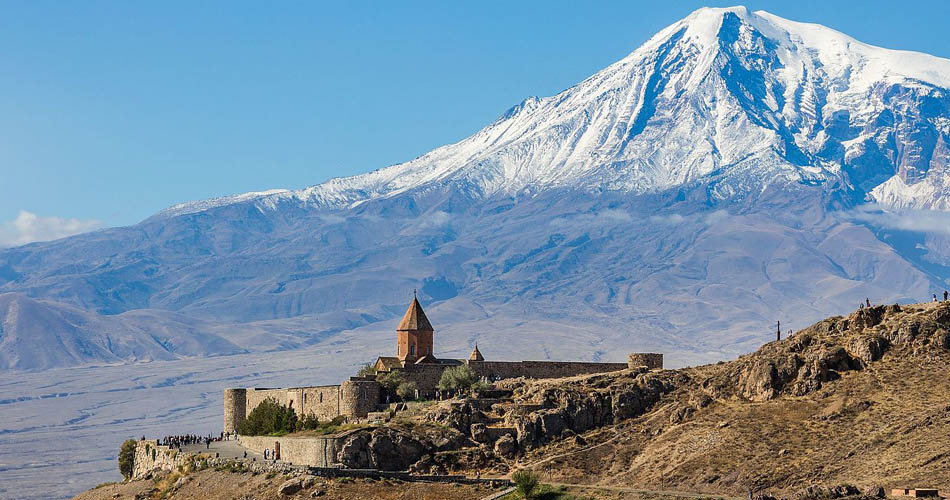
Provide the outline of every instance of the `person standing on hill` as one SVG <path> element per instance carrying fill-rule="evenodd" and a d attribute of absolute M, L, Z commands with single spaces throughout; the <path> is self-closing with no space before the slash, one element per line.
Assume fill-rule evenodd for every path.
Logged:
<path fill-rule="evenodd" d="M 869 299 L 870 298 L 866 298 L 866 305 L 869 309 L 871 306 Z"/>
<path fill-rule="evenodd" d="M 944 301 L 947 301 L 948 299 L 948 292 L 949 291 L 945 290 L 943 296 L 944 294 Z"/>
<path fill-rule="evenodd" d="M 932 302 L 934 302 L 934 303 L 938 302 L 938 300 L 936 294 L 933 294 L 933 297 Z"/>

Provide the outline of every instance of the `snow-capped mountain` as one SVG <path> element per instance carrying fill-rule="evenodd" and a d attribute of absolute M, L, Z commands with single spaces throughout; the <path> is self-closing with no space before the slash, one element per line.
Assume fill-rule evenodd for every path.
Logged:
<path fill-rule="evenodd" d="M 625 58 L 553 97 L 526 99 L 472 137 L 435 150 L 406 163 L 296 191 L 280 190 L 178 205 L 165 211 L 164 215 L 191 213 L 213 206 L 256 199 L 262 207 L 290 199 L 316 206 L 338 207 L 439 184 L 453 184 L 465 192 L 480 197 L 557 188 L 622 191 L 636 194 L 698 184 L 708 185 L 711 202 L 754 197 L 773 184 L 801 183 L 822 185 L 898 207 L 950 209 L 948 137 L 950 133 L 950 60 L 917 53 L 872 47 L 823 26 L 789 21 L 767 12 L 737 8 L 702 8 L 663 30 Z"/>
<path fill-rule="evenodd" d="M 87 311 L 89 323 L 123 322 L 118 331 L 145 332 L 192 320 L 197 332 L 222 339 L 219 351 L 288 349 L 329 342 L 346 330 L 386 332 L 404 308 L 408 291 L 418 287 L 439 333 L 440 354 L 467 354 L 472 343 L 504 345 L 508 358 L 618 359 L 632 349 L 661 350 L 679 364 L 726 358 L 758 346 L 779 318 L 792 327 L 850 309 L 867 297 L 877 302 L 922 300 L 950 277 L 950 245 L 945 234 L 910 232 L 857 207 L 867 202 L 892 208 L 950 209 L 947 144 L 950 131 L 950 60 L 873 47 L 821 26 L 788 21 L 768 13 L 729 9 L 701 9 L 663 30 L 625 58 L 553 97 L 527 99 L 472 136 L 395 166 L 298 190 L 271 190 L 176 205 L 139 224 L 0 251 L 0 290 Z M 0 367 L 48 367 L 24 362 L 23 342 L 3 341 L 5 332 L 29 332 L 8 312 L 0 336 Z M 68 353 L 48 359 L 87 362 L 93 352 L 106 361 L 136 358 L 112 348 L 114 338 L 97 336 L 79 356 Z M 159 334 L 147 343 L 151 359 L 204 354 L 180 349 L 159 354 L 169 335 Z"/>

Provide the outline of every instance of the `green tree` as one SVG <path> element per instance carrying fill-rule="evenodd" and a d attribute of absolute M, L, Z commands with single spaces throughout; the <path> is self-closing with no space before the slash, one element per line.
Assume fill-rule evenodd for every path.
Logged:
<path fill-rule="evenodd" d="M 360 367 L 358 371 L 357 376 L 361 377 L 365 377 L 377 374 L 374 363 L 366 363 Z"/>
<path fill-rule="evenodd" d="M 253 436 L 295 432 L 297 423 L 297 416 L 293 408 L 282 405 L 273 398 L 267 398 L 256 407 L 238 427 L 237 432 L 242 435 Z"/>
<path fill-rule="evenodd" d="M 455 367 L 451 367 L 444 370 L 437 386 L 440 390 L 451 390 L 459 392 L 463 392 L 469 390 L 478 379 L 477 375 L 471 367 L 463 364 Z"/>
<path fill-rule="evenodd" d="M 137 442 L 130 438 L 122 443 L 118 456 L 118 463 L 119 469 L 124 478 L 127 479 L 131 478 L 134 466 L 134 458 Z"/>
<path fill-rule="evenodd" d="M 515 472 L 512 476 L 512 478 L 515 483 L 516 492 L 523 498 L 528 499 L 532 499 L 539 489 L 540 481 L 537 475 L 526 469 L 522 469 Z"/>
<path fill-rule="evenodd" d="M 404 400 L 410 400 L 415 399 L 416 392 L 418 388 L 415 382 L 410 381 L 408 382 L 403 382 L 397 387 L 396 392 L 399 397 Z"/>
<path fill-rule="evenodd" d="M 298 430 L 312 430 L 316 429 L 320 427 L 320 422 L 318 418 L 315 414 L 310 413 L 305 415 L 298 420 L 297 427 Z"/>
<path fill-rule="evenodd" d="M 376 379 L 383 389 L 390 393 L 395 394 L 399 386 L 405 382 L 406 382 L 405 376 L 401 370 L 392 370 L 379 375 Z"/>

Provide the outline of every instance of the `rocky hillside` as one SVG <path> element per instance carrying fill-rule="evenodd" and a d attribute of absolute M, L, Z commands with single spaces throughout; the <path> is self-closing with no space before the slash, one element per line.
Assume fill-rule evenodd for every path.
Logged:
<path fill-rule="evenodd" d="M 495 404 L 483 411 L 476 402 L 431 411 L 429 417 L 467 433 L 478 443 L 464 453 L 435 453 L 414 465 L 419 469 L 491 467 L 500 473 L 527 466 L 554 482 L 594 484 L 741 495 L 749 490 L 766 490 L 789 497 L 811 488 L 811 496 L 834 495 L 816 488 L 851 484 L 866 492 L 903 485 L 950 488 L 950 373 L 950 303 L 867 307 L 846 317 L 831 317 L 734 361 L 677 370 L 629 370 L 613 374 L 537 381 L 511 380 L 514 403 Z M 478 438 L 492 428 L 511 428 L 512 432 L 493 441 Z"/>
<path fill-rule="evenodd" d="M 151 499 L 162 498 L 181 500 L 226 500 L 243 499 L 274 500 L 292 498 L 320 498 L 326 500 L 362 500 L 371 498 L 381 500 L 443 500 L 449 498 L 461 500 L 479 500 L 496 492 L 490 486 L 430 483 L 416 483 L 393 480 L 356 480 L 324 479 L 306 475 L 297 477 L 268 474 L 254 474 L 242 471 L 208 470 L 174 474 L 134 482 L 105 484 L 76 496 L 75 500 Z"/>

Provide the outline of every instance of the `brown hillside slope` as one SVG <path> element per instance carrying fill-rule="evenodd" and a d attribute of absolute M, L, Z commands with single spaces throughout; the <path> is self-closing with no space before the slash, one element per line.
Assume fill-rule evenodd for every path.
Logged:
<path fill-rule="evenodd" d="M 926 486 L 950 489 L 950 303 L 866 308 L 846 317 L 830 318 L 732 362 L 678 370 L 644 373 L 632 370 L 615 374 L 540 381 L 519 381 L 513 384 L 520 401 L 542 404 L 545 409 L 525 415 L 507 415 L 506 421 L 517 429 L 520 452 L 511 461 L 493 457 L 498 472 L 526 466 L 539 472 L 549 481 L 742 495 L 752 488 L 791 496 L 812 485 L 854 484 L 860 487 Z"/>

